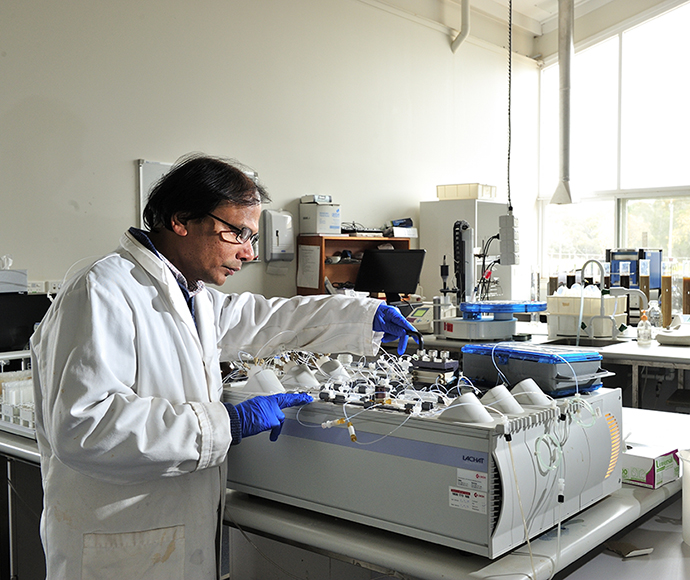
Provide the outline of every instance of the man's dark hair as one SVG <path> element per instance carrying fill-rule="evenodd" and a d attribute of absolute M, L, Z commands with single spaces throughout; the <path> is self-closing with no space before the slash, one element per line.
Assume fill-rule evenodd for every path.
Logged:
<path fill-rule="evenodd" d="M 219 205 L 225 202 L 242 206 L 250 206 L 271 201 L 267 191 L 259 182 L 255 173 L 234 160 L 230 160 L 193 153 L 178 160 L 171 170 L 160 179 L 152 188 L 143 213 L 144 224 L 151 231 L 159 231 L 163 228 L 172 229 L 171 219 L 174 214 L 179 214 L 183 220 L 199 219 L 214 211 Z"/>

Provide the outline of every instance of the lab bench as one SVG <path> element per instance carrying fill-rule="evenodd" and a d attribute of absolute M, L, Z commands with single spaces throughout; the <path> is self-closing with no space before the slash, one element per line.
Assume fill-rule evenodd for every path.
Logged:
<path fill-rule="evenodd" d="M 282 545 L 293 547 L 382 573 L 397 573 L 421 579 L 486 579 L 513 574 L 526 578 L 532 571 L 526 545 L 498 559 L 492 560 L 337 518 L 228 490 L 226 497 L 225 524 L 276 541 Z M 24 573 L 13 576 L 21 580 L 42 579 L 45 573 L 34 569 L 43 566 L 37 519 L 42 503 L 40 483 L 40 458 L 36 441 L 0 430 L 0 455 L 4 468 L 2 520 L 0 555 L 0 580 L 9 580 L 10 542 L 15 545 L 13 565 Z M 679 496 L 681 481 L 677 480 L 655 490 L 626 486 L 564 523 L 558 569 L 567 571 L 573 563 L 600 549 L 603 542 L 645 519 L 648 515 Z M 690 448 L 690 416 L 671 413 L 625 408 L 623 418 L 625 432 L 652 445 L 664 443 L 679 448 Z M 531 543 L 537 580 L 550 578 L 556 558 L 557 544 L 555 530 L 550 530 Z M 20 488 L 22 500 L 11 502 L 12 518 L 8 520 L 8 498 Z M 18 537 L 9 537 L 9 522 L 13 522 Z M 11 489 L 7 481 L 20 477 Z M 421 502 L 424 493 L 417 489 Z"/>
<path fill-rule="evenodd" d="M 487 580 L 501 578 L 532 578 L 532 564 L 527 545 L 523 546 L 497 559 L 493 560 L 364 525 L 234 491 L 229 489 L 226 496 L 226 524 L 301 550 L 302 556 L 292 560 L 304 562 L 310 552 L 351 563 L 392 577 L 424 580 Z M 551 529 L 531 542 L 536 580 L 549 580 L 556 569 L 556 578 L 564 578 L 586 559 L 600 553 L 605 542 L 636 527 L 652 514 L 679 499 L 682 480 L 676 480 L 655 490 L 625 485 L 619 490 L 564 522 L 560 542 L 560 557 L 556 529 Z M 690 447 L 690 416 L 626 408 L 623 415 L 624 429 L 637 440 L 643 440 L 653 445 L 664 444 L 680 448 Z M 608 575 L 609 580 L 634 580 L 621 564 L 619 576 Z M 677 534 L 674 553 L 681 554 L 682 538 Z M 411 496 L 423 501 L 423 490 L 411 490 Z M 290 576 L 299 574 L 299 570 L 288 570 Z"/>
<path fill-rule="evenodd" d="M 45 563 L 39 533 L 39 524 L 43 501 L 43 496 L 40 469 L 40 456 L 36 441 L 10 432 L 0 431 L 0 580 L 43 580 L 45 576 Z"/>
<path fill-rule="evenodd" d="M 625 337 L 612 344 L 606 344 L 606 341 L 599 341 L 602 346 L 588 347 L 597 350 L 602 356 L 602 365 L 623 365 L 631 368 L 631 406 L 635 408 L 642 407 L 639 376 L 642 369 L 648 367 L 683 371 L 690 370 L 690 351 L 688 347 L 662 345 L 653 340 L 650 346 L 641 347 L 632 337 Z M 469 341 L 450 339 L 433 335 L 423 335 L 426 350 L 432 349 L 450 351 L 452 358 L 461 358 L 461 350 Z M 548 338 L 546 323 L 517 322 L 517 333 L 530 334 L 532 343 L 553 343 L 553 339 Z M 679 372 L 677 379 L 678 390 L 675 397 L 678 401 L 678 406 L 690 406 L 690 390 L 688 390 L 688 399 L 682 396 L 684 389 L 683 372 Z M 407 354 L 415 352 L 417 348 L 414 338 L 409 340 Z"/>
<path fill-rule="evenodd" d="M 640 396 L 639 373 L 642 368 L 647 367 L 674 369 L 681 371 L 690 370 L 690 351 L 687 347 L 679 346 L 668 346 L 659 344 L 654 340 L 650 346 L 644 347 L 639 346 L 636 341 L 623 341 L 619 343 L 602 347 L 599 351 L 603 358 L 604 363 L 616 364 L 630 366 L 632 371 L 631 387 L 632 395 L 632 406 L 636 408 L 641 405 Z M 678 372 L 678 392 L 683 392 L 684 385 L 683 372 Z"/>
<path fill-rule="evenodd" d="M 9 401 L 5 398 L 9 383 L 4 384 L 5 389 L 0 388 L 2 408 L 0 416 L 0 580 L 43 580 L 45 576 L 45 563 L 39 535 L 39 524 L 43 501 L 42 484 L 40 470 L 40 456 L 33 433 L 33 405 L 22 405 L 20 400 Z M 28 369 L 29 351 L 0 352 L 0 363 L 4 369 L 23 370 Z"/>

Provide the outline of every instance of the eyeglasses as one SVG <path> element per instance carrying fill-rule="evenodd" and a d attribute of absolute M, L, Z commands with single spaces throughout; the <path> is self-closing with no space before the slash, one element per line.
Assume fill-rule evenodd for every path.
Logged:
<path fill-rule="evenodd" d="M 226 242 L 239 244 L 243 244 L 249 241 L 253 245 L 259 240 L 259 233 L 253 234 L 251 229 L 247 227 L 239 228 L 210 213 L 207 215 L 220 222 L 230 229 L 230 231 L 223 231 L 219 232 L 221 239 Z"/>

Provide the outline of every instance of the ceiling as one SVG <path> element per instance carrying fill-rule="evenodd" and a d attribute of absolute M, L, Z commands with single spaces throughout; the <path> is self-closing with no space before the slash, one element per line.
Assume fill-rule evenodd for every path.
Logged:
<path fill-rule="evenodd" d="M 557 16 L 558 10 L 558 0 L 513 0 L 513 10 L 527 17 L 535 20 L 541 23 L 552 18 Z M 592 8 L 600 6 L 609 2 L 611 0 L 575 0 L 574 4 L 577 9 L 585 7 Z M 494 0 L 507 8 L 508 4 L 508 0 Z M 480 5 L 482 0 L 479 0 Z"/>
<path fill-rule="evenodd" d="M 513 0 L 512 4 L 514 12 L 516 12 L 542 23 L 546 20 L 557 15 L 558 9 L 558 0 Z M 506 7 L 508 6 L 508 0 L 495 0 Z M 583 0 L 576 0 L 576 3 L 581 3 Z"/>
<path fill-rule="evenodd" d="M 537 35 L 557 28 L 558 0 L 512 0 L 513 15 L 514 25 L 521 27 Z M 472 8 L 480 11 L 502 20 L 507 19 L 509 0 L 470 0 Z M 613 0 L 574 0 L 574 5 L 576 12 L 576 17 L 587 13 L 611 2 Z M 457 3 L 461 0 L 453 0 Z"/>

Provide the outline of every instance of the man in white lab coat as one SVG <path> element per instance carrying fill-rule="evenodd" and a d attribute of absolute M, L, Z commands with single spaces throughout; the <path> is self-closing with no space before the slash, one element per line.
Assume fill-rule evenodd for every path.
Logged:
<path fill-rule="evenodd" d="M 218 550 L 225 482 L 225 457 L 242 438 L 270 429 L 274 441 L 284 420 L 281 408 L 310 402 L 309 395 L 291 394 L 255 398 L 236 406 L 221 403 L 222 388 L 219 360 L 237 359 L 240 352 L 265 354 L 282 345 L 320 352 L 348 351 L 366 355 L 375 354 L 380 340 L 400 339 L 401 351 L 412 328 L 395 310 L 372 299 L 321 296 L 267 299 L 253 294 L 224 294 L 205 285 L 221 285 L 253 257 L 252 244 L 257 235 L 262 202 L 268 199 L 265 190 L 236 165 L 220 159 L 193 155 L 182 160 L 154 187 L 144 214 L 148 232 L 132 228 L 123 235 L 119 247 L 72 278 L 62 289 L 31 341 L 37 427 L 44 491 L 41 531 L 49 580 L 136 579 L 214 579 L 218 577 Z"/>

